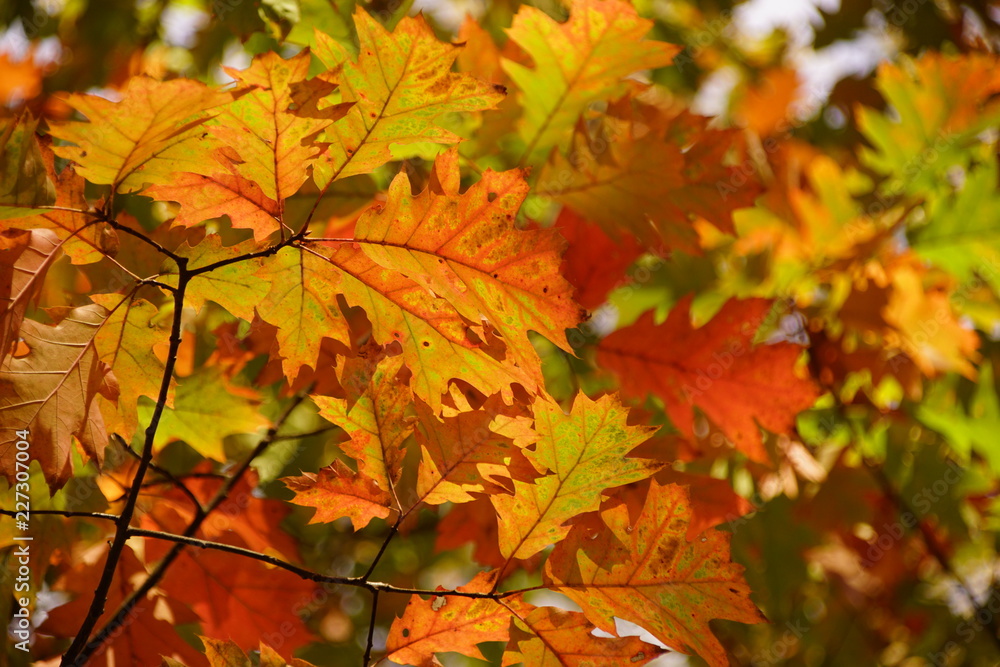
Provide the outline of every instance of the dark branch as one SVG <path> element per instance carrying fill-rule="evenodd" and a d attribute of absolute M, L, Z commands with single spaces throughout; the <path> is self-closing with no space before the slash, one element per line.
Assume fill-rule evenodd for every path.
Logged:
<path fill-rule="evenodd" d="M 104 612 L 108 594 L 115 572 L 128 538 L 128 531 L 145 475 L 152 460 L 154 439 L 165 407 L 182 336 L 182 322 L 184 297 L 188 279 L 185 275 L 187 259 L 178 257 L 177 259 L 181 274 L 177 289 L 174 294 L 174 310 L 169 339 L 169 349 L 155 407 L 149 425 L 146 429 L 142 455 L 120 516 L 117 521 L 117 530 L 107 555 L 104 569 L 89 610 L 75 638 L 61 661 L 63 667 L 74 665 L 83 666 L 100 643 L 88 642 L 91 632 Z"/>
<path fill-rule="evenodd" d="M 72 518 L 86 518 L 119 521 L 119 515 L 96 512 L 57 510 L 31 510 L 30 514 L 45 515 L 54 515 Z M 0 515 L 15 517 L 18 512 L 0 509 Z"/>
<path fill-rule="evenodd" d="M 204 507 L 204 512 L 196 516 L 187 527 L 181 538 L 193 538 L 209 515 L 225 501 L 229 494 L 249 468 L 254 459 L 267 449 L 277 436 L 277 432 L 296 408 L 304 401 L 311 387 L 307 387 L 295 396 L 255 448 L 232 474 L 208 503 Z M 171 565 L 185 548 L 186 543 L 181 540 L 173 540 L 177 543 L 160 561 L 143 583 L 129 595 L 110 619 L 87 646 L 81 665 L 86 664 L 86 658 L 99 648 L 124 622 L 130 612 L 162 579 Z M 183 269 L 182 276 L 188 275 Z"/>

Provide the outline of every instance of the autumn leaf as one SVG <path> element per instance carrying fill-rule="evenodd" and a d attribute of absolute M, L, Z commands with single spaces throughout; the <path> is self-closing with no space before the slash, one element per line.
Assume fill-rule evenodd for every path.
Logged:
<path fill-rule="evenodd" d="M 12 352 L 30 302 L 37 299 L 40 294 L 46 271 L 58 257 L 59 243 L 54 234 L 45 230 L 29 230 L 10 229 L 0 231 L 0 362 Z"/>
<path fill-rule="evenodd" d="M 255 307 L 263 320 L 278 327 L 277 337 L 284 373 L 293 381 L 304 366 L 312 366 L 316 364 L 322 337 L 328 337 L 350 347 L 350 334 L 347 323 L 336 302 L 336 295 L 340 287 L 340 277 L 321 256 L 293 248 L 283 248 L 275 256 L 264 263 L 257 273 L 259 279 L 270 284 L 270 291 Z"/>
<path fill-rule="evenodd" d="M 527 5 L 520 7 L 508 32 L 510 38 L 529 54 L 535 66 L 531 68 L 511 60 L 503 60 L 503 68 L 519 88 L 519 98 L 524 114 L 518 130 L 526 145 L 525 156 L 533 162 L 542 161 L 553 146 L 565 147 L 568 134 L 589 103 L 620 97 L 625 88 L 624 79 L 636 71 L 667 66 L 681 47 L 660 42 L 641 40 L 652 27 L 652 22 L 639 17 L 632 6 L 619 0 L 575 0 L 571 3 L 569 20 L 560 25 L 541 10 Z"/>
<path fill-rule="evenodd" d="M 427 601 L 413 595 L 402 616 L 393 621 L 386 643 L 387 659 L 398 664 L 419 667 L 431 667 L 439 664 L 433 653 L 453 651 L 472 657 L 482 657 L 476 644 L 489 641 L 508 641 L 511 613 L 506 607 L 494 600 L 479 598 L 436 596 Z M 478 573 L 470 583 L 457 589 L 464 592 L 477 593 L 488 593 L 499 575 L 496 571 Z"/>
<path fill-rule="evenodd" d="M 263 302 L 270 290 L 271 284 L 258 274 L 263 264 L 260 259 L 244 259 L 233 261 L 260 249 L 251 240 L 228 246 L 224 245 L 220 237 L 210 234 L 193 246 L 188 241 L 177 250 L 178 254 L 188 258 L 187 270 L 196 271 L 217 262 L 227 263 L 211 271 L 196 275 L 187 286 L 186 296 L 194 309 L 201 310 L 207 301 L 214 301 L 234 315 L 248 321 L 254 320 L 254 306 Z M 164 283 L 170 279 L 164 275 Z"/>
<path fill-rule="evenodd" d="M 562 273 L 575 289 L 574 299 L 585 308 L 594 309 L 602 304 L 610 291 L 624 281 L 626 269 L 645 252 L 643 248 L 631 235 L 626 235 L 616 242 L 599 228 L 571 209 L 563 207 L 554 225 L 568 242 Z"/>
<path fill-rule="evenodd" d="M 99 395 L 111 401 L 118 400 L 119 387 L 108 366 L 99 360 L 93 337 L 105 319 L 101 306 L 91 305 L 66 311 L 56 325 L 48 326 L 26 319 L 20 329 L 20 335 L 29 349 L 27 355 L 7 357 L 0 367 L 0 413 L 2 420 L 0 432 L 0 471 L 10 482 L 16 478 L 16 442 L 25 439 L 18 436 L 18 431 L 31 431 L 31 458 L 38 461 L 53 492 L 66 484 L 72 474 L 73 437 L 81 443 L 86 454 L 100 462 L 107 442 L 107 432 L 95 399 Z"/>
<path fill-rule="evenodd" d="M 20 220 L 18 224 L 24 228 L 52 230 L 60 240 L 62 249 L 74 264 L 88 264 L 98 262 L 108 254 L 112 254 L 117 241 L 117 232 L 105 222 L 96 222 L 91 205 L 85 197 L 86 182 L 76 171 L 73 165 L 67 166 L 57 174 L 55 170 L 55 157 L 50 148 L 43 148 L 43 157 L 49 177 L 56 185 L 56 199 L 54 208 L 40 212 L 34 211 L 38 215 Z"/>
<path fill-rule="evenodd" d="M 95 335 L 95 346 L 101 360 L 113 369 L 120 388 L 120 395 L 111 401 L 99 400 L 107 427 L 130 442 L 138 426 L 138 400 L 141 395 L 156 400 L 159 394 L 164 366 L 153 349 L 165 341 L 169 335 L 166 329 L 154 323 L 160 312 L 151 302 L 133 295 L 95 295 L 90 298 L 106 310 L 105 320 Z M 171 381 L 165 405 L 173 407 L 175 383 Z"/>
<path fill-rule="evenodd" d="M 698 408 L 728 436 L 739 449 L 756 461 L 767 461 L 760 427 L 775 433 L 786 433 L 793 427 L 796 414 L 812 405 L 818 394 L 814 384 L 796 374 L 795 367 L 802 348 L 786 342 L 753 346 L 753 338 L 771 310 L 772 304 L 766 300 L 729 301 L 709 323 L 698 329 L 692 327 L 689 319 L 690 297 L 686 297 L 672 309 L 666 323 L 655 325 L 653 313 L 646 313 L 634 324 L 607 336 L 598 347 L 598 359 L 602 366 L 615 372 L 625 394 L 641 398 L 652 392 L 662 399 L 673 424 L 688 437 L 694 436 L 694 407 Z"/>
<path fill-rule="evenodd" d="M 692 542 L 704 531 L 715 526 L 735 520 L 753 511 L 755 507 L 750 501 L 737 494 L 729 482 L 708 476 L 675 471 L 669 467 L 658 472 L 655 478 L 661 485 L 673 484 L 687 489 L 691 506 L 691 511 L 686 539 Z"/>
<path fill-rule="evenodd" d="M 316 585 L 288 572 L 269 568 L 259 561 L 233 561 L 236 556 L 218 551 L 198 551 L 186 550 L 179 555 L 163 579 L 162 587 L 169 600 L 185 603 L 199 616 L 203 632 L 209 636 L 229 638 L 242 648 L 255 648 L 260 641 L 271 642 L 282 657 L 289 658 L 293 649 L 309 640 L 312 635 L 296 612 L 310 603 Z M 244 546 L 237 537 L 230 540 L 236 546 Z M 163 554 L 159 547 L 151 555 L 156 558 Z M 154 545 L 156 541 L 149 541 L 147 547 Z"/>
<path fill-rule="evenodd" d="M 51 124 L 50 131 L 53 136 L 76 145 L 52 147 L 56 154 L 75 163 L 79 174 L 92 183 L 111 185 L 114 191 L 135 192 L 148 183 L 171 182 L 177 172 L 199 172 L 204 166 L 206 153 L 214 146 L 205 139 L 205 122 L 219 112 L 218 107 L 231 102 L 235 96 L 233 92 L 218 91 L 190 79 L 178 79 L 162 82 L 143 76 L 131 78 L 121 101 L 115 102 L 91 94 L 73 94 L 67 100 L 70 105 L 86 117 L 89 122 L 67 121 Z"/>
<path fill-rule="evenodd" d="M 288 662 L 269 645 L 262 641 L 259 646 L 259 662 L 251 660 L 235 642 L 218 640 L 207 637 L 200 637 L 206 648 L 206 654 L 210 667 L 315 667 L 310 663 L 295 658 Z M 167 660 L 167 664 L 173 667 L 170 660 Z"/>
<path fill-rule="evenodd" d="M 50 182 L 45 164 L 35 136 L 38 121 L 28 112 L 24 112 L 19 117 L 0 123 L 0 153 L 4 158 L 0 165 L 0 219 L 35 214 L 34 208 L 55 204 L 56 194 L 54 184 Z"/>
<path fill-rule="evenodd" d="M 330 144 L 322 163 L 315 167 L 317 184 L 324 186 L 331 181 L 369 172 L 392 159 L 391 146 L 419 142 L 456 143 L 462 138 L 436 124 L 444 113 L 472 112 L 491 108 L 504 98 L 504 89 L 466 75 L 450 72 L 461 46 L 440 42 L 422 17 L 404 17 L 391 33 L 360 7 L 354 16 L 359 42 L 357 62 L 342 45 L 325 35 L 317 33 L 315 53 L 335 75 L 340 85 L 342 102 L 354 104 L 345 117 L 325 131 L 322 139 Z"/>
<path fill-rule="evenodd" d="M 571 531 L 568 522 L 584 513 L 598 511 L 605 490 L 651 476 L 663 465 L 650 460 L 627 458 L 629 452 L 649 437 L 654 428 L 626 425 L 627 412 L 615 396 L 606 396 L 594 401 L 580 394 L 574 401 L 569 415 L 549 397 L 539 396 L 532 406 L 538 438 L 534 451 L 524 453 L 538 470 L 550 473 L 532 483 L 514 480 L 514 495 L 494 495 L 490 497 L 500 517 L 500 548 L 506 558 L 527 558 L 564 538 Z"/>
<path fill-rule="evenodd" d="M 221 461 L 226 459 L 222 441 L 229 435 L 255 432 L 270 425 L 269 420 L 258 412 L 259 394 L 254 390 L 236 385 L 223 377 L 221 369 L 217 368 L 203 369 L 179 382 L 173 407 L 165 409 L 161 417 L 154 441 L 154 449 L 158 451 L 171 441 L 182 440 L 203 456 Z M 149 404 L 140 404 L 139 409 L 140 418 L 146 421 L 151 417 L 152 409 Z"/>
<path fill-rule="evenodd" d="M 651 632 L 659 641 L 678 650 L 695 653 L 714 666 L 725 667 L 729 662 L 724 649 L 708 625 L 709 619 L 720 618 L 746 623 L 757 623 L 766 620 L 749 598 L 749 588 L 741 576 L 743 568 L 730 562 L 729 535 L 715 530 L 706 531 L 694 543 L 686 540 L 691 507 L 687 492 L 677 485 L 662 486 L 653 480 L 644 509 L 636 524 L 629 523 L 627 508 L 621 505 L 601 513 L 605 527 L 595 535 L 588 534 L 587 526 L 576 526 L 566 540 L 557 545 L 546 565 L 545 574 L 546 582 L 579 604 L 587 618 L 606 632 L 615 633 L 615 617 L 630 621 Z"/>
<path fill-rule="evenodd" d="M 795 69 L 779 67 L 764 72 L 758 81 L 753 82 L 743 93 L 743 97 L 735 111 L 739 123 L 761 136 L 790 130 L 795 122 L 792 105 L 796 102 L 800 94 L 799 74 Z"/>
<path fill-rule="evenodd" d="M 919 58 L 898 63 L 883 63 L 878 70 L 875 84 L 896 113 L 891 117 L 865 107 L 858 108 L 858 126 L 873 147 L 859 150 L 862 161 L 878 172 L 892 175 L 892 186 L 920 193 L 932 189 L 935 179 L 961 160 L 961 147 L 973 136 L 996 123 L 1000 117 L 996 94 L 1000 89 L 1000 75 L 997 70 L 997 57 L 992 54 L 971 54 L 959 57 L 929 52 Z"/>
<path fill-rule="evenodd" d="M 392 493 L 363 472 L 354 472 L 338 459 L 333 464 L 320 470 L 318 474 L 305 473 L 301 476 L 283 478 L 283 482 L 295 495 L 291 502 L 301 506 L 313 507 L 318 510 L 311 518 L 309 523 L 328 523 L 343 517 L 350 518 L 355 531 L 362 530 L 373 518 L 387 519 L 395 502 Z"/>
<path fill-rule="evenodd" d="M 740 175 L 724 164 L 723 156 L 734 144 L 732 133 L 705 128 L 706 119 L 688 114 L 671 115 L 626 97 L 608 105 L 608 110 L 597 125 L 578 125 L 566 156 L 555 150 L 539 176 L 538 192 L 558 200 L 596 224 L 617 241 L 632 234 L 642 243 L 659 248 L 662 255 L 667 248 L 700 254 L 699 236 L 694 223 L 698 219 L 706 220 L 723 232 L 733 233 L 732 213 L 737 209 L 751 205 L 759 191 L 757 182 Z"/>
<path fill-rule="evenodd" d="M 493 430 L 493 420 L 504 407 L 496 395 L 479 409 L 459 412 L 439 419 L 424 402 L 416 401 L 416 410 L 418 418 L 417 441 L 422 453 L 417 482 L 417 496 L 423 502 L 434 505 L 446 502 L 461 503 L 475 500 L 474 494 L 501 494 L 513 492 L 513 481 L 531 482 L 538 476 L 538 472 L 514 440 L 499 433 L 501 429 Z"/>
<path fill-rule="evenodd" d="M 510 642 L 504 655 L 504 665 L 519 663 L 536 667 L 612 667 L 620 665 L 643 665 L 665 653 L 662 648 L 645 642 L 636 637 L 599 637 L 592 634 L 596 626 L 589 621 L 584 614 L 550 607 L 532 607 L 523 603 L 516 604 L 514 599 L 504 603 L 513 613 Z"/>
<path fill-rule="evenodd" d="M 518 231 L 512 221 L 528 189 L 520 170 L 498 173 L 489 171 L 464 193 L 459 193 L 458 155 L 453 150 L 438 157 L 428 189 L 414 197 L 406 174 L 398 175 L 391 184 L 386 205 L 370 209 L 358 220 L 354 242 L 376 265 L 403 275 L 446 302 L 469 325 L 484 319 L 499 333 L 506 347 L 504 363 L 527 371 L 538 366 L 537 356 L 525 332 L 535 330 L 567 351 L 571 351 L 564 332 L 579 323 L 581 312 L 570 297 L 571 286 L 557 273 L 562 246 L 558 234 L 550 230 Z M 403 346 L 404 358 L 415 374 L 439 361 L 445 350 L 438 349 L 431 340 L 416 340 L 398 330 L 386 331 L 378 319 L 373 321 L 376 339 L 385 344 L 398 339 Z M 444 318 L 447 329 L 438 322 L 440 306 L 428 304 L 419 315 L 451 338 L 452 343 L 473 347 L 454 319 Z M 434 394 L 428 386 L 419 395 Z M 330 261 L 339 265 L 337 254 Z M 486 338 L 481 329 L 475 335 Z"/>
<path fill-rule="evenodd" d="M 320 396 L 313 397 L 320 415 L 343 429 L 351 439 L 341 445 L 341 450 L 357 462 L 359 471 L 385 493 L 395 493 L 394 488 L 402 473 L 403 445 L 413 430 L 412 417 L 407 414 L 413 396 L 408 388 L 396 379 L 402 360 L 398 357 L 388 357 L 370 361 L 349 378 L 355 392 L 361 393 L 354 400 Z"/>
<path fill-rule="evenodd" d="M 256 238 L 263 239 L 279 229 L 282 210 L 278 202 L 264 194 L 260 186 L 236 173 L 235 165 L 224 156 L 220 156 L 220 171 L 209 176 L 192 173 L 177 173 L 171 182 L 152 186 L 144 190 L 144 194 L 157 200 L 178 202 L 181 206 L 172 224 L 188 227 L 196 226 L 208 220 L 228 215 L 234 227 L 254 230 Z"/>
<path fill-rule="evenodd" d="M 209 540 L 231 543 L 239 542 L 254 550 L 295 562 L 299 557 L 298 542 L 279 527 L 291 511 L 287 504 L 276 499 L 262 497 L 257 490 L 259 478 L 253 471 L 248 471 L 231 489 L 222 510 L 211 514 L 200 523 L 199 536 Z M 165 488 L 161 485 L 154 485 L 144 490 L 139 501 L 144 510 L 140 522 L 144 528 L 182 535 L 198 516 L 190 495 L 177 488 Z M 194 468 L 185 481 L 186 488 L 203 505 L 208 505 L 227 480 L 223 477 L 212 474 L 212 467 L 206 461 Z"/>

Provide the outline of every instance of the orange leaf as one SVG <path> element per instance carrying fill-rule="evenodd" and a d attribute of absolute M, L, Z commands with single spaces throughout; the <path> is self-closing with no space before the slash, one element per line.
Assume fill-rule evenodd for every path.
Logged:
<path fill-rule="evenodd" d="M 491 428 L 493 420 L 505 408 L 499 396 L 494 396 L 480 409 L 461 412 L 438 419 L 423 401 L 416 401 L 418 420 L 417 438 L 422 454 L 417 483 L 417 494 L 421 501 L 434 505 L 446 502 L 462 503 L 474 500 L 473 493 L 501 494 L 512 493 L 514 480 L 530 482 L 538 476 L 538 472 L 512 438 L 503 436 Z"/>
<path fill-rule="evenodd" d="M 506 603 L 514 613 L 510 642 L 504 655 L 504 665 L 519 663 L 533 667 L 616 667 L 620 665 L 643 665 L 665 653 L 664 649 L 641 640 L 637 637 L 599 637 L 592 634 L 595 627 L 582 613 L 566 611 L 552 607 L 532 607 L 512 600 Z"/>
<path fill-rule="evenodd" d="M 563 242 L 554 230 L 521 231 L 514 225 L 514 217 L 529 189 L 521 169 L 498 173 L 488 169 L 480 180 L 461 195 L 457 152 L 452 150 L 437 157 L 428 189 L 416 196 L 411 195 L 411 184 L 404 172 L 392 180 L 386 205 L 371 208 L 357 221 L 355 241 L 365 255 L 381 269 L 404 275 L 419 288 L 398 286 L 390 294 L 404 288 L 401 305 L 426 321 L 457 346 L 474 347 L 461 321 L 481 340 L 488 338 L 480 323 L 484 318 L 498 333 L 506 347 L 502 364 L 529 376 L 525 387 L 533 391 L 541 381 L 538 357 L 526 333 L 532 329 L 567 351 L 571 351 L 564 332 L 580 323 L 581 311 L 571 298 L 571 287 L 558 272 Z M 403 357 L 414 374 L 415 391 L 436 410 L 447 379 L 463 378 L 490 395 L 498 390 L 496 378 L 483 387 L 474 378 L 488 371 L 454 368 L 454 375 L 443 376 L 457 360 L 431 340 L 405 335 L 402 328 L 386 330 L 380 308 L 360 302 L 347 292 L 348 300 L 363 306 L 372 320 L 375 337 L 383 345 L 398 339 L 403 346 Z M 347 256 L 339 252 L 330 260 L 348 271 Z M 440 299 L 426 297 L 427 291 Z"/>
<path fill-rule="evenodd" d="M 187 603 L 201 620 L 202 630 L 206 635 L 230 638 L 242 648 L 255 648 L 260 641 L 268 642 L 284 657 L 290 656 L 292 651 L 310 640 L 312 636 L 297 612 L 311 603 L 315 585 L 286 571 L 267 567 L 260 561 L 242 559 L 238 556 L 217 551 L 187 549 L 178 557 L 167 571 L 161 585 L 169 599 Z M 228 540 L 237 546 L 245 546 L 239 539 Z M 155 544 L 156 540 L 147 540 L 147 548 Z"/>
<path fill-rule="evenodd" d="M 524 451 L 537 469 L 550 473 L 531 483 L 514 481 L 514 495 L 492 495 L 491 499 L 500 517 L 500 547 L 505 557 L 527 558 L 565 537 L 570 530 L 568 522 L 582 514 L 599 510 L 604 491 L 651 476 L 663 465 L 659 462 L 628 457 L 629 452 L 649 437 L 654 427 L 628 426 L 626 422 L 628 412 L 614 396 L 605 396 L 595 401 L 580 393 L 574 400 L 570 414 L 566 415 L 554 399 L 539 395 L 534 404 L 535 430 L 539 437 L 533 451 Z"/>
<path fill-rule="evenodd" d="M 316 54 L 338 77 L 344 102 L 355 103 L 344 119 L 329 128 L 322 138 L 331 145 L 316 169 L 316 182 L 322 186 L 333 180 L 369 172 L 392 159 L 391 146 L 418 142 L 457 143 L 461 137 L 437 125 L 437 119 L 446 113 L 472 112 L 491 108 L 504 97 L 505 89 L 450 70 L 462 46 L 439 41 L 422 16 L 402 18 L 391 33 L 359 6 L 354 15 L 359 44 L 357 61 L 338 41 L 317 32 Z"/>
<path fill-rule="evenodd" d="M 618 242 L 609 237 L 601 228 L 588 222 L 585 218 L 569 208 L 563 207 L 554 225 L 570 244 L 564 256 L 563 275 L 577 289 L 574 298 L 584 308 L 594 309 L 601 305 L 611 290 L 625 281 L 625 272 L 630 265 L 643 254 L 644 250 L 631 234 L 623 234 Z"/>
<path fill-rule="evenodd" d="M 483 657 L 476 645 L 485 641 L 508 641 L 511 612 L 507 607 L 493 600 L 450 596 L 438 596 L 426 601 L 415 595 L 411 599 L 402 617 L 396 618 L 391 626 L 386 643 L 387 658 L 397 664 L 430 667 L 440 664 L 434 656 L 435 652 L 458 652 L 477 659 Z M 492 588 L 498 575 L 496 571 L 478 573 L 470 583 L 457 589 L 464 592 L 488 593 Z"/>
<path fill-rule="evenodd" d="M 556 546 L 546 565 L 546 582 L 578 603 L 589 620 L 606 632 L 615 633 L 615 617 L 630 621 L 649 631 L 661 642 L 679 650 L 695 653 L 715 667 L 730 665 L 725 650 L 708 625 L 709 620 L 717 618 L 757 624 L 765 619 L 749 597 L 749 587 L 742 578 L 743 567 L 730 562 L 729 535 L 713 529 L 705 532 L 694 543 L 685 541 L 692 510 L 687 490 L 675 485 L 662 486 L 653 480 L 643 512 L 635 524 L 629 524 L 627 507 L 620 505 L 602 512 L 603 526 L 594 534 L 588 525 L 575 526 L 568 538 Z"/>
<path fill-rule="evenodd" d="M 705 530 L 726 522 L 732 521 L 753 511 L 755 507 L 750 501 L 737 494 L 728 480 L 718 479 L 704 475 L 697 475 L 676 471 L 670 468 L 664 468 L 654 478 L 663 485 L 670 484 L 686 487 L 689 493 L 692 511 L 686 539 L 692 541 Z"/>
<path fill-rule="evenodd" d="M 29 302 L 38 299 L 47 270 L 59 255 L 59 241 L 52 232 L 45 230 L 30 230 L 8 229 L 0 232 L 0 362 L 7 357 L 17 339 Z"/>
<path fill-rule="evenodd" d="M 200 637 L 206 648 L 206 654 L 210 667 L 315 667 L 310 663 L 296 658 L 287 663 L 269 644 L 261 642 L 259 646 L 259 661 L 251 660 L 236 643 L 229 641 L 223 641 L 206 637 Z"/>
<path fill-rule="evenodd" d="M 19 333 L 31 351 L 21 357 L 7 357 L 0 368 L 0 473 L 13 483 L 17 469 L 15 442 L 24 440 L 16 434 L 22 430 L 30 430 L 31 457 L 39 463 L 53 493 L 68 481 L 72 473 L 73 438 L 79 439 L 87 456 L 101 462 L 108 436 L 96 399 L 99 394 L 112 401 L 118 399 L 118 385 L 108 366 L 98 359 L 93 337 L 104 322 L 103 309 L 95 304 L 66 311 L 57 325 L 46 326 L 31 320 L 24 320 Z"/>
<path fill-rule="evenodd" d="M 401 366 L 400 357 L 386 357 L 381 359 L 367 360 L 358 372 L 347 378 L 349 396 L 361 394 L 355 398 L 344 399 L 321 396 L 314 397 L 320 415 L 343 429 L 350 437 L 349 441 L 341 444 L 341 450 L 357 462 L 358 470 L 384 493 L 392 492 L 402 473 L 403 444 L 413 431 L 412 418 L 407 416 L 407 409 L 412 401 L 412 395 L 408 388 L 396 378 Z"/>
<path fill-rule="evenodd" d="M 172 181 L 178 171 L 198 172 L 205 168 L 210 151 L 215 145 L 205 137 L 204 123 L 216 113 L 215 108 L 234 100 L 234 93 L 212 89 L 199 82 L 184 78 L 161 82 L 145 76 L 138 76 L 130 80 L 123 99 L 116 103 L 95 95 L 73 94 L 67 99 L 70 105 L 88 118 L 90 122 L 74 121 L 51 123 L 50 131 L 53 136 L 74 144 L 53 147 L 54 153 L 76 163 L 78 173 L 94 184 L 111 184 L 114 190 L 133 193 L 148 183 L 163 183 Z"/>
<path fill-rule="evenodd" d="M 349 516 L 355 531 L 362 529 L 374 518 L 389 518 L 394 501 L 389 491 L 379 486 L 376 481 L 362 472 L 354 472 L 340 460 L 335 460 L 331 466 L 321 469 L 318 474 L 306 473 L 298 477 L 288 477 L 281 479 L 296 496 L 290 502 L 318 509 L 308 523 L 327 523 Z"/>
<path fill-rule="evenodd" d="M 651 391 L 661 398 L 674 425 L 689 438 L 694 436 L 694 407 L 698 408 L 726 434 L 738 448 L 754 460 L 767 461 L 760 426 L 776 433 L 787 433 L 793 428 L 796 415 L 811 406 L 819 394 L 812 381 L 798 376 L 794 368 L 802 348 L 790 343 L 752 346 L 753 337 L 771 309 L 771 302 L 761 299 L 728 302 L 709 323 L 697 330 L 692 327 L 689 318 L 690 297 L 686 297 L 672 309 L 666 322 L 657 326 L 650 311 L 633 324 L 610 335 L 599 344 L 598 363 L 616 373 L 624 393 L 642 399 Z"/>

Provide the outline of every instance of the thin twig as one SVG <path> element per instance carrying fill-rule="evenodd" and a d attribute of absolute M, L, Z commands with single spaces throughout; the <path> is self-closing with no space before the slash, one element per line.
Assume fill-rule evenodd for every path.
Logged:
<path fill-rule="evenodd" d="M 31 510 L 30 514 L 43 515 L 54 515 L 72 518 L 86 518 L 118 521 L 120 517 L 119 515 L 95 512 L 60 510 Z M 14 517 L 19 513 L 11 510 L 0 509 L 0 515 Z"/>
<path fill-rule="evenodd" d="M 399 514 L 398 518 L 391 527 L 378 552 L 366 572 L 362 577 L 363 579 L 367 580 L 370 578 L 392 539 L 394 538 L 398 531 L 398 528 L 404 516 L 403 514 Z"/>
<path fill-rule="evenodd" d="M 370 623 L 369 626 L 365 653 L 363 659 L 363 666 L 368 667 L 370 664 L 371 654 L 373 646 L 374 632 L 376 620 L 379 590 L 374 590 L 372 594 L 372 603 Z"/>
<path fill-rule="evenodd" d="M 292 244 L 305 238 L 308 233 L 308 229 L 305 226 L 302 230 L 281 242 L 265 249 L 217 261 L 213 263 L 192 269 L 188 274 L 192 277 L 213 271 L 222 267 L 256 258 L 260 258 L 274 255 L 282 249 L 291 246 Z"/>
<path fill-rule="evenodd" d="M 114 218 L 109 215 L 101 215 L 99 218 L 117 230 L 133 236 L 146 243 L 157 250 L 157 251 L 173 260 L 179 267 L 183 265 L 186 267 L 187 259 L 169 250 L 156 241 L 142 233 L 126 226 L 120 223 Z"/>
<path fill-rule="evenodd" d="M 434 590 L 399 587 L 382 582 L 368 580 L 364 577 L 346 577 L 321 574 L 270 555 L 234 545 L 182 535 L 132 527 L 128 532 L 130 537 L 141 537 L 173 542 L 182 547 L 188 546 L 208 550 L 220 551 L 259 561 L 287 571 L 305 580 L 323 583 L 361 588 L 374 592 L 409 595 L 455 597 L 498 600 L 531 591 L 545 589 L 543 585 L 497 593 L 451 590 Z"/>
<path fill-rule="evenodd" d="M 169 482 L 173 484 L 183 493 L 189 498 L 194 505 L 196 514 L 203 513 L 204 509 L 200 501 L 187 485 L 172 473 L 154 462 L 150 462 L 149 468 L 163 477 Z M 141 459 L 140 455 L 136 452 L 118 435 L 114 433 L 113 438 L 118 442 L 125 452 L 137 459 Z"/>

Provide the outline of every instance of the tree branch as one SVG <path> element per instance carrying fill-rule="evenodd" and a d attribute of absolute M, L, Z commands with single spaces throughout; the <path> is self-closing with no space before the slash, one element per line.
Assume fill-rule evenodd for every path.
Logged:
<path fill-rule="evenodd" d="M 61 661 L 63 667 L 86 664 L 95 646 L 87 642 L 91 632 L 104 612 L 108 593 L 120 558 L 128 538 L 127 530 L 131 521 L 146 472 L 152 460 L 154 439 L 166 402 L 182 336 L 182 321 L 185 290 L 189 279 L 186 273 L 187 258 L 176 257 L 181 276 L 174 296 L 174 311 L 169 340 L 169 348 L 158 396 L 150 423 L 146 429 L 142 455 L 125 503 L 117 522 L 116 533 L 107 556 L 104 569 L 89 610 L 75 638 Z"/>
<path fill-rule="evenodd" d="M 188 273 L 192 277 L 215 270 L 222 267 L 252 259 L 270 256 L 275 254 L 283 248 L 291 246 L 294 243 L 303 239 L 308 233 L 307 227 L 303 227 L 300 231 L 279 243 L 262 250 L 238 256 L 217 261 L 213 263 L 193 269 Z"/>
<path fill-rule="evenodd" d="M 181 538 L 192 538 L 211 513 L 219 507 L 249 468 L 253 460 L 269 447 L 277 436 L 277 432 L 296 408 L 304 401 L 311 386 L 304 389 L 297 394 L 254 449 L 232 474 L 204 508 L 204 512 L 196 516 L 187 527 Z M 80 667 L 85 664 L 87 659 L 119 628 L 135 605 L 147 595 L 149 591 L 161 581 L 167 570 L 183 550 L 187 543 L 179 538 L 174 546 L 160 561 L 143 583 L 121 604 L 112 617 L 87 645 L 81 656 Z M 185 271 L 181 272 L 183 277 L 191 275 Z M 135 534 L 136 529 L 129 529 Z"/>
<path fill-rule="evenodd" d="M 30 514 L 45 515 L 54 515 L 72 518 L 86 518 L 118 521 L 121 516 L 118 515 L 96 512 L 57 510 L 31 510 Z M 15 517 L 17 513 L 16 511 L 0 509 L 0 515 Z"/>
<path fill-rule="evenodd" d="M 189 546 L 207 550 L 214 550 L 232 554 L 259 561 L 287 571 L 305 580 L 366 589 L 373 593 L 379 592 L 394 594 L 457 597 L 497 600 L 546 587 L 539 586 L 498 593 L 487 593 L 453 590 L 435 590 L 404 588 L 381 582 L 370 581 L 363 577 L 348 577 L 325 575 L 266 554 L 242 547 L 219 542 L 159 531 L 131 527 L 128 531 L 130 537 L 142 537 L 174 542 L 181 547 Z"/>
<path fill-rule="evenodd" d="M 159 252 L 173 260 L 179 267 L 183 266 L 186 267 L 187 259 L 167 249 L 159 243 L 138 231 L 132 229 L 120 223 L 112 216 L 101 214 L 99 218 L 117 230 L 135 237 L 153 247 Z"/>
<path fill-rule="evenodd" d="M 372 594 L 372 601 L 371 614 L 367 638 L 365 652 L 363 658 L 363 663 L 364 667 L 368 667 L 370 664 L 371 654 L 373 646 L 374 632 L 376 621 L 379 591 L 375 590 Z"/>

